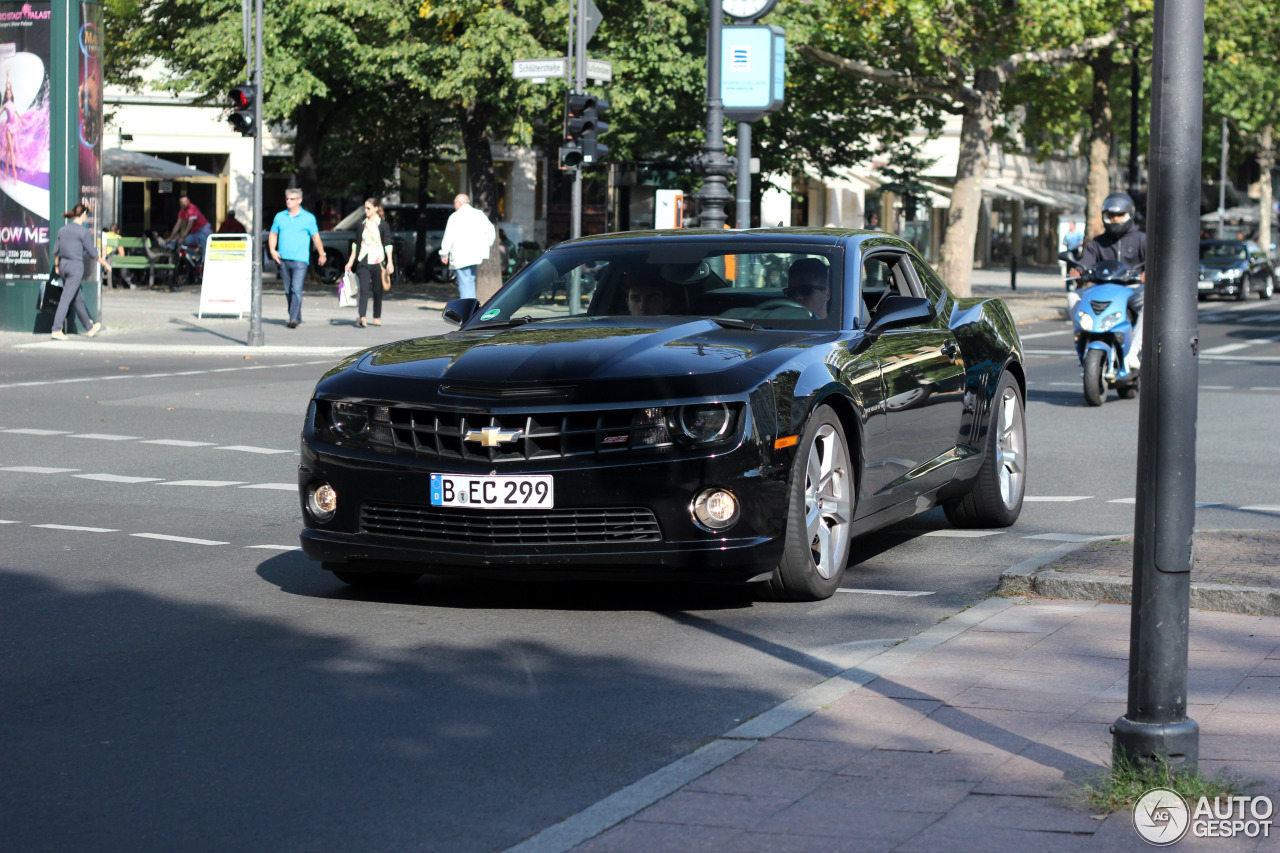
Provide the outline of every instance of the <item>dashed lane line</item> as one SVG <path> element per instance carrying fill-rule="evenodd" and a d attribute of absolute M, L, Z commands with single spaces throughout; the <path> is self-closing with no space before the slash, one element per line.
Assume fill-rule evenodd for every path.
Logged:
<path fill-rule="evenodd" d="M 191 447 L 212 446 L 216 445 L 216 442 L 209 442 L 173 439 L 156 439 L 152 440 L 144 440 L 139 443 L 183 447 Z"/>
<path fill-rule="evenodd" d="M 108 533 L 120 532 L 118 529 L 113 529 L 94 527 L 56 524 L 36 524 L 31 527 L 57 530 L 77 532 Z"/>
<path fill-rule="evenodd" d="M 1073 502 L 1091 499 L 1094 496 L 1024 496 L 1023 501 L 1026 502 Z"/>
<path fill-rule="evenodd" d="M 43 436 L 66 435 L 72 431 L 28 428 L 15 428 L 3 430 L 6 432 L 16 434 L 21 434 Z"/>
<path fill-rule="evenodd" d="M 176 542 L 187 544 L 193 544 L 209 546 L 229 545 L 229 542 L 186 537 L 175 536 L 163 534 L 149 533 L 131 533 L 130 536 L 134 537 Z"/>
<path fill-rule="evenodd" d="M 1250 506 L 1243 506 L 1239 508 L 1242 510 L 1257 512 L 1273 513 L 1280 514 L 1280 505 L 1254 505 Z"/>
<path fill-rule="evenodd" d="M 165 481 L 157 485 L 168 486 L 214 487 L 233 486 L 243 485 L 246 481 L 232 481 L 202 480 L 195 479 L 191 480 Z"/>
<path fill-rule="evenodd" d="M 81 469 L 47 467 L 39 466 L 9 466 L 0 468 L 0 471 L 5 471 L 21 473 L 51 474 L 70 473 Z"/>
<path fill-rule="evenodd" d="M 1024 536 L 1023 539 L 1056 541 L 1061 542 L 1083 542 L 1108 537 L 1104 536 L 1079 534 L 1061 533 L 1046 533 Z"/>
<path fill-rule="evenodd" d="M 1021 340 L 1028 340 L 1072 333 L 1072 329 L 1068 328 L 1058 329 L 1059 330 L 1020 335 Z"/>
<path fill-rule="evenodd" d="M 328 365 L 333 363 L 332 359 L 317 360 L 276 365 L 251 365 L 227 368 L 194 370 L 189 371 L 137 374 L 115 374 L 97 377 L 81 377 L 57 380 L 47 380 L 0 384 L 0 389 L 102 381 L 107 380 L 162 378 L 273 368 L 290 368 L 303 366 Z"/>
<path fill-rule="evenodd" d="M 872 595 L 877 595 L 897 597 L 920 597 L 936 594 L 932 591 L 910 591 L 888 590 L 865 589 L 859 588 L 837 588 L 836 592 Z"/>
<path fill-rule="evenodd" d="M 88 439 L 94 440 L 111 441 L 135 441 L 141 437 L 133 436 L 112 434 L 90 433 L 84 434 L 74 434 L 67 437 L 71 438 Z"/>
<path fill-rule="evenodd" d="M 261 484 L 252 484 L 239 486 L 238 488 L 245 489 L 276 490 L 296 492 L 299 486 L 295 483 L 263 483 Z"/>
<path fill-rule="evenodd" d="M 953 530 L 939 529 L 923 534 L 927 537 L 958 538 L 977 538 L 999 534 L 1004 531 L 990 530 Z"/>
<path fill-rule="evenodd" d="M 78 478 L 104 482 L 127 483 L 158 482 L 164 478 L 152 477 L 142 477 L 119 475 L 103 473 L 96 473 L 94 474 L 78 474 L 72 475 Z"/>
<path fill-rule="evenodd" d="M 220 446 L 213 448 L 216 450 L 226 450 L 260 454 L 274 454 L 293 453 L 293 450 L 284 450 L 242 445 L 232 445 L 230 446 Z"/>
<path fill-rule="evenodd" d="M 261 545 L 256 545 L 244 546 L 248 549 L 279 550 L 282 551 L 301 551 L 301 546 L 289 545 L 263 544 Z"/>

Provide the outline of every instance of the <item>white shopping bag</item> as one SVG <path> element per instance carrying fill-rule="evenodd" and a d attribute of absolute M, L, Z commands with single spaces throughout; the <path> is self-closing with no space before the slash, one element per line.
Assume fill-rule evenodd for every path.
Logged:
<path fill-rule="evenodd" d="M 357 278 L 354 272 L 347 271 L 342 274 L 339 284 L 339 307 L 353 307 L 357 305 L 357 299 L 358 283 Z"/>

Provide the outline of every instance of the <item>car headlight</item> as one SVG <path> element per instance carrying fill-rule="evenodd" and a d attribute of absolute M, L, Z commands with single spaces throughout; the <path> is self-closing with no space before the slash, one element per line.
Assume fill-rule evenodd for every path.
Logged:
<path fill-rule="evenodd" d="M 682 406 L 674 410 L 670 427 L 671 431 L 682 439 L 696 443 L 710 443 L 726 438 L 732 427 L 732 411 L 728 405 L 723 403 L 702 403 Z"/>
<path fill-rule="evenodd" d="M 1098 323 L 1097 330 L 1103 332 L 1109 331 L 1114 328 L 1117 324 L 1121 322 L 1123 316 L 1122 312 L 1112 312 L 1102 317 Z"/>
<path fill-rule="evenodd" d="M 335 402 L 330 405 L 330 427 L 336 437 L 349 440 L 357 440 L 363 438 L 367 434 L 370 422 L 368 407 L 362 404 Z"/>
<path fill-rule="evenodd" d="M 1083 331 L 1092 331 L 1094 323 L 1092 315 L 1084 311 L 1080 311 L 1077 316 L 1077 320 L 1078 324 Z"/>
<path fill-rule="evenodd" d="M 1227 281 L 1233 281 L 1239 279 L 1243 276 L 1244 272 L 1242 269 L 1236 268 L 1224 270 L 1220 273 L 1220 280 Z"/>

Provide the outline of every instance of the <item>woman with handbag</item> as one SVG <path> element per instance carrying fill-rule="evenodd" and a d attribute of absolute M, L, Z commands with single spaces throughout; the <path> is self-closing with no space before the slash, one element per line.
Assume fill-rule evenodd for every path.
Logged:
<path fill-rule="evenodd" d="M 71 220 L 59 230 L 54 250 L 54 272 L 63 278 L 63 291 L 53 321 L 52 338 L 56 340 L 68 340 L 62 328 L 69 311 L 73 306 L 82 326 L 87 329 L 86 336 L 94 338 L 102 328 L 100 323 L 91 321 L 84 302 L 81 286 L 85 271 L 83 258 L 87 255 L 98 262 L 110 277 L 111 265 L 98 254 L 93 236 L 85 225 L 90 210 L 81 202 L 63 216 Z"/>
<path fill-rule="evenodd" d="M 383 276 L 383 264 L 388 274 L 394 273 L 392 254 L 392 234 L 379 199 L 369 197 L 364 204 L 365 215 L 360 242 L 348 259 L 346 266 L 348 273 L 354 269 L 358 280 L 358 319 L 355 324 L 360 327 L 366 327 L 366 309 L 371 294 L 373 301 L 373 325 L 379 326 L 384 285 Z"/>

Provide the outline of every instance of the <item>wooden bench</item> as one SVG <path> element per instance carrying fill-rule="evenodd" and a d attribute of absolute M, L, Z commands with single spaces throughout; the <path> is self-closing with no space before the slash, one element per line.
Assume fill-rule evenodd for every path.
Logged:
<path fill-rule="evenodd" d="M 166 273 L 171 277 L 175 268 L 174 263 L 157 260 L 150 252 L 145 238 L 109 235 L 105 238 L 104 249 L 105 258 L 115 270 L 148 270 L 148 289 L 154 289 L 156 272 Z M 126 254 L 118 254 L 118 249 L 123 249 Z"/>

